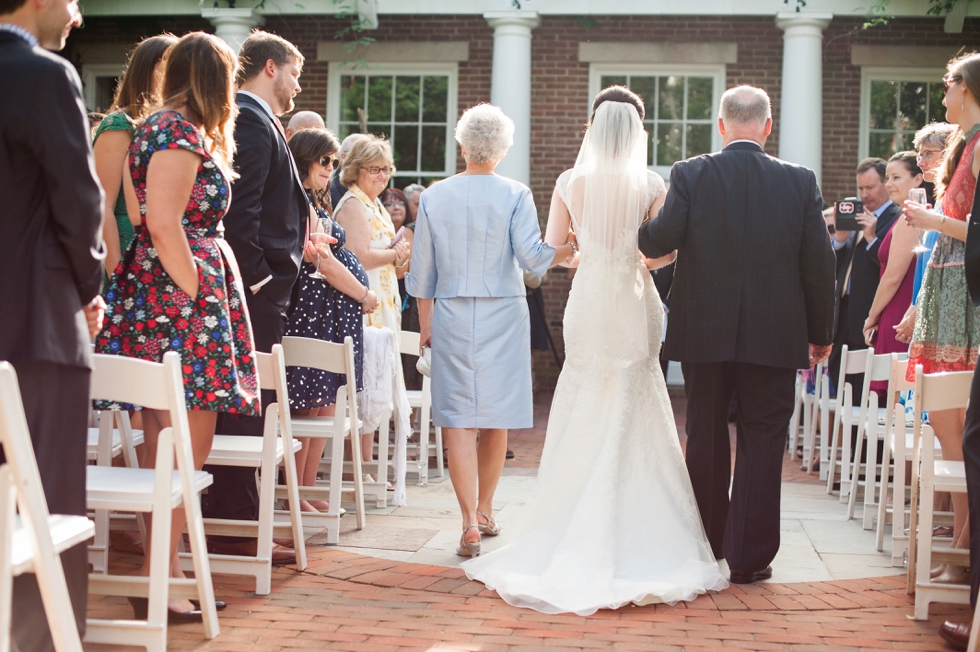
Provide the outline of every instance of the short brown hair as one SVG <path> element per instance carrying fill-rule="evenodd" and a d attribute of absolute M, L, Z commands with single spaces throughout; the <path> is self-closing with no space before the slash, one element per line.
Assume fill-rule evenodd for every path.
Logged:
<path fill-rule="evenodd" d="M 155 78 L 154 73 L 156 65 L 163 59 L 168 51 L 179 40 L 174 35 L 167 33 L 143 39 L 130 53 L 128 64 L 117 89 L 110 112 L 123 110 L 134 120 L 138 122 L 147 116 L 159 101 L 159 89 L 154 86 Z"/>
<path fill-rule="evenodd" d="M 884 182 L 886 177 L 886 171 L 887 163 L 884 159 L 876 157 L 870 157 L 862 160 L 859 164 L 856 170 L 856 174 L 860 175 L 872 169 L 874 169 L 878 174 L 882 182 Z"/>
<path fill-rule="evenodd" d="M 295 132 L 288 142 L 288 146 L 293 156 L 301 182 L 305 182 L 309 175 L 311 165 L 325 155 L 336 154 L 340 148 L 340 143 L 332 131 L 325 128 L 307 128 Z M 323 208 L 325 204 L 331 213 L 329 187 L 319 193 L 314 193 L 314 201 L 318 207 Z"/>
<path fill-rule="evenodd" d="M 371 163 L 378 160 L 384 160 L 386 165 L 394 167 L 391 147 L 389 142 L 374 135 L 369 134 L 367 138 L 357 141 L 347 155 L 342 168 L 340 180 L 343 185 L 349 187 L 356 182 L 361 169 Z"/>
<path fill-rule="evenodd" d="M 256 29 L 249 36 L 242 44 L 239 56 L 239 68 L 238 81 L 240 85 L 252 79 L 259 74 L 269 60 L 273 61 L 276 66 L 282 66 L 294 61 L 298 66 L 302 66 L 305 59 L 299 50 L 290 42 L 275 34 Z"/>
<path fill-rule="evenodd" d="M 204 32 L 193 32 L 183 36 L 168 52 L 162 95 L 165 106 L 186 106 L 185 117 L 193 124 L 201 126 L 207 147 L 226 176 L 237 178 L 231 166 L 235 148 L 233 132 L 237 108 L 235 101 L 235 78 L 236 58 L 230 47 L 220 38 Z"/>

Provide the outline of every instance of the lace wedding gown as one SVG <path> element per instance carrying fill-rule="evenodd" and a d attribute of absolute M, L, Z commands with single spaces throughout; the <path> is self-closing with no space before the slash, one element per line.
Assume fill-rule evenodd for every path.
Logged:
<path fill-rule="evenodd" d="M 507 603 L 548 613 L 572 612 L 583 616 L 632 603 L 664 602 L 671 604 L 729 586 L 716 563 L 702 526 L 676 430 L 666 385 L 658 359 L 664 314 L 660 298 L 636 248 L 636 231 L 643 214 L 664 187 L 662 179 L 645 168 L 645 137 L 641 179 L 634 173 L 632 190 L 641 213 L 624 219 L 619 212 L 630 209 L 618 200 L 610 207 L 608 197 L 620 197 L 631 190 L 623 179 L 591 186 L 593 192 L 606 197 L 589 199 L 589 166 L 578 165 L 560 176 L 555 189 L 570 211 L 581 251 L 564 318 L 566 358 L 554 395 L 536 486 L 511 529 L 516 540 L 499 549 L 461 564 L 467 576 L 495 590 Z M 589 209 L 604 218 L 589 222 Z M 595 130 L 602 109 L 602 104 L 589 134 Z"/>

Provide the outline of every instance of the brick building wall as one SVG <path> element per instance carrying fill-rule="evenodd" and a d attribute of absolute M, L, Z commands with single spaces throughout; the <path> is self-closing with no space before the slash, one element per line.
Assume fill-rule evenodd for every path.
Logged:
<path fill-rule="evenodd" d="M 587 115 L 589 64 L 577 61 L 579 41 L 656 42 L 738 42 L 738 63 L 727 65 L 726 85 L 751 84 L 764 88 L 772 98 L 775 124 L 765 150 L 777 154 L 781 90 L 783 34 L 772 17 L 596 16 L 587 21 L 569 16 L 545 16 L 532 36 L 531 186 L 543 227 L 556 177 L 574 163 Z M 852 44 L 934 46 L 980 48 L 980 19 L 968 19 L 961 34 L 945 34 L 941 18 L 892 19 L 889 24 L 862 31 L 862 18 L 836 18 L 824 33 L 824 119 L 823 193 L 829 199 L 854 194 L 853 170 L 857 160 L 861 69 L 849 63 Z M 459 110 L 490 99 L 493 31 L 481 16 L 381 16 L 379 29 L 369 35 L 379 41 L 469 41 L 470 59 L 459 64 Z M 297 109 L 326 113 L 328 63 L 316 61 L 317 42 L 332 40 L 343 24 L 330 16 L 274 16 L 268 18 L 264 28 L 282 35 L 298 46 L 307 59 L 302 78 L 303 91 L 296 99 Z M 65 54 L 78 64 L 77 49 L 87 43 L 130 43 L 164 30 L 179 34 L 196 29 L 213 31 L 209 23 L 201 18 L 95 18 L 86 19 L 85 29 L 73 31 Z M 558 347 L 562 349 L 562 317 L 571 281 L 570 275 L 560 268 L 549 273 L 544 285 L 546 320 Z M 534 351 L 537 388 L 547 391 L 553 388 L 559 369 L 550 353 Z"/>

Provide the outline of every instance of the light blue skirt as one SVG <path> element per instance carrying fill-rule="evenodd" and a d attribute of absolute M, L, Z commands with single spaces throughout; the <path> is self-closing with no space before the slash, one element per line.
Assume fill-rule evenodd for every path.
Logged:
<path fill-rule="evenodd" d="M 519 429 L 533 427 L 533 398 L 531 380 L 530 324 L 526 297 L 491 298 L 462 297 L 436 300 L 433 315 L 431 378 L 433 422 L 437 427 Z"/>

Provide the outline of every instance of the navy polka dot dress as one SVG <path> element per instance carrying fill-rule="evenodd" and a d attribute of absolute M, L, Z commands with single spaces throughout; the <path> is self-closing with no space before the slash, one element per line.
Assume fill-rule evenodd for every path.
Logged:
<path fill-rule="evenodd" d="M 288 322 L 286 335 L 305 337 L 340 343 L 349 335 L 353 340 L 358 392 L 363 389 L 363 321 L 362 308 L 359 302 L 334 288 L 326 280 L 311 278 L 315 265 L 303 262 L 299 279 L 299 296 L 297 305 Z M 288 390 L 291 409 L 311 409 L 335 404 L 338 388 L 347 383 L 345 374 L 335 374 L 306 367 L 287 367 Z M 332 254 L 366 287 L 368 280 L 364 267 L 353 253 L 343 248 L 346 241 L 346 233 L 335 221 L 329 220 L 336 243 L 331 245 Z M 317 210 L 321 218 L 328 218 L 323 211 Z"/>

